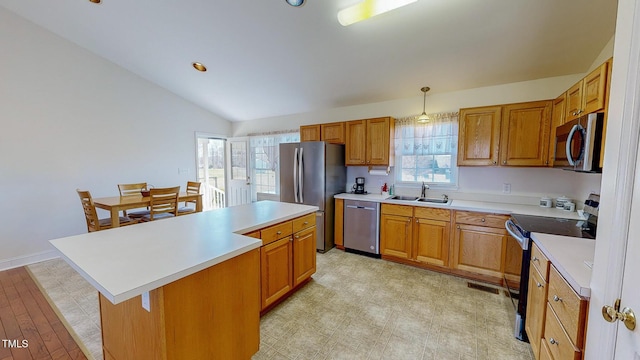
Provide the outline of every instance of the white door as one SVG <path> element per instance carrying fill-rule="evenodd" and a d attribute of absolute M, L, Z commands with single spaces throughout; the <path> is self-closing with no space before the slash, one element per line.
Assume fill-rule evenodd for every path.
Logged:
<path fill-rule="evenodd" d="M 226 207 L 225 193 L 226 189 L 226 158 L 225 154 L 226 148 L 226 139 L 219 136 L 200 133 L 196 133 L 197 148 L 196 152 L 197 162 L 197 181 L 202 182 L 203 204 L 203 210 L 208 210 Z"/>
<path fill-rule="evenodd" d="M 227 163 L 228 185 L 226 193 L 227 201 L 228 206 L 232 206 L 251 203 L 251 187 L 249 151 L 249 143 L 248 138 L 232 138 L 227 141 L 227 148 L 228 159 Z"/>

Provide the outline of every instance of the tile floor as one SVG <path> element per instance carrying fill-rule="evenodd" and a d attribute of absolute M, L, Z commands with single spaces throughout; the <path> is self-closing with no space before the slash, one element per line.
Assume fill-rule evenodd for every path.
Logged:
<path fill-rule="evenodd" d="M 518 341 L 512 335 L 513 309 L 511 302 L 502 291 L 498 295 L 467 287 L 467 280 L 390 262 L 347 253 L 334 249 L 317 257 L 317 271 L 312 281 L 261 319 L 261 347 L 253 360 L 272 359 L 360 359 L 489 360 L 533 360 L 529 344 Z M 97 294 L 93 288 L 62 260 L 58 259 L 28 266 L 30 270 L 87 349 L 95 359 L 102 359 Z"/>

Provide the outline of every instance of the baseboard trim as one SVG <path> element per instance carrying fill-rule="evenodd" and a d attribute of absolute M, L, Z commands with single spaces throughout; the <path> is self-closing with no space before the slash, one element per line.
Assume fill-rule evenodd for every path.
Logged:
<path fill-rule="evenodd" d="M 3 260 L 0 260 L 0 271 L 6 270 L 19 267 L 24 266 L 43 261 L 52 259 L 60 257 L 56 251 L 52 250 L 42 252 Z"/>

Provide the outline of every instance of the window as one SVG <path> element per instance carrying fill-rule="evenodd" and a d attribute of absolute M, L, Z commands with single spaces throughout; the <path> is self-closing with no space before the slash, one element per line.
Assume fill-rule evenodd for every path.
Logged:
<path fill-rule="evenodd" d="M 279 144 L 283 143 L 298 142 L 300 138 L 299 133 L 292 133 L 288 132 L 286 133 L 269 134 L 250 136 L 250 146 L 253 178 L 252 183 L 252 194 L 262 193 L 279 194 Z"/>
<path fill-rule="evenodd" d="M 396 120 L 395 150 L 396 160 L 395 174 L 397 182 L 405 184 L 426 182 L 430 185 L 445 187 L 455 187 L 457 183 L 457 167 L 456 163 L 457 153 L 458 113 L 429 114 L 430 121 L 426 123 L 417 122 L 417 116 Z"/>

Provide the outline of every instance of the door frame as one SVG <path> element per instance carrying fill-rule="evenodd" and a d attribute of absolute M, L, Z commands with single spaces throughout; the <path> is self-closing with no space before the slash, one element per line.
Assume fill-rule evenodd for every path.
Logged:
<path fill-rule="evenodd" d="M 195 175 L 196 181 L 200 181 L 198 178 L 198 171 L 199 161 L 198 154 L 199 148 L 198 150 L 199 145 L 198 141 L 200 138 L 204 138 L 221 140 L 225 142 L 224 149 L 224 166 L 225 188 L 225 207 L 228 206 L 227 202 L 228 202 L 226 194 L 228 171 L 227 166 L 228 157 L 227 154 L 227 145 L 228 137 L 226 136 L 213 133 L 204 132 L 200 132 L 196 131 L 194 137 L 195 159 Z"/>
<path fill-rule="evenodd" d="M 621 295 L 627 246 L 629 239 L 629 229 L 633 190 L 640 140 L 640 90 L 640 37 L 634 34 L 640 33 L 640 0 L 619 0 L 614 45 L 614 59 L 608 113 L 607 138 L 601 189 L 601 197 L 598 233 L 595 250 L 591 285 L 591 294 L 585 353 L 585 360 L 610 359 L 614 357 L 619 325 L 605 322 L 601 314 L 602 305 L 612 305 Z"/>

